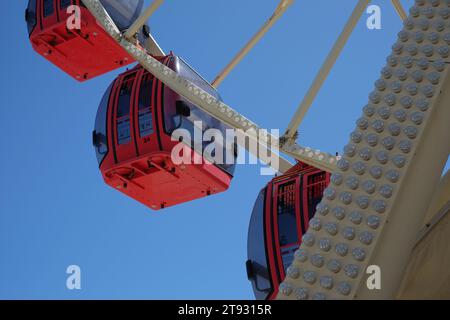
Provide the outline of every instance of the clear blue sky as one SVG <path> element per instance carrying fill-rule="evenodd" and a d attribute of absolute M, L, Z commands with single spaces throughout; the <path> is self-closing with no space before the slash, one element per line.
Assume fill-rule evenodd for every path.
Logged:
<path fill-rule="evenodd" d="M 225 298 L 252 299 L 253 295 L 245 273 L 247 227 L 255 198 L 269 178 L 259 176 L 259 166 L 238 166 L 231 190 L 220 195 L 182 205 L 156 213 L 106 186 L 101 179 L 91 141 L 91 135 L 98 103 L 108 85 L 120 71 L 115 72 L 80 85 L 33 52 L 30 46 L 23 17 L 27 1 L 8 1 L 0 22 L 2 30 L 8 33 L 3 42 L 0 59 L 2 74 L 0 87 L 2 98 L 0 124 L 3 133 L 0 138 L 2 148 L 0 197 L 0 298 L 76 299 L 80 298 L 211 299 Z M 226 102 L 264 127 L 284 129 L 355 4 L 357 0 L 298 0 L 268 35 L 222 85 L 220 90 Z M 212 79 L 273 11 L 279 0 L 171 0 L 164 4 L 152 20 L 151 27 L 162 47 L 183 57 L 208 79 Z M 382 7 L 382 31 L 369 31 L 363 19 L 301 127 L 301 144 L 332 152 L 341 151 L 367 98 L 401 27 L 401 22 L 387 0 L 373 1 Z M 82 291 L 68 291 L 65 286 L 67 265 L 78 264 L 82 270 Z M 402 2 L 406 6 L 412 5 L 410 0 Z"/>

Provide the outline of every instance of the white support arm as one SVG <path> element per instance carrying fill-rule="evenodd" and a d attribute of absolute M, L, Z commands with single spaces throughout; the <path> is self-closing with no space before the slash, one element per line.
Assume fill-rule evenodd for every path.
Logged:
<path fill-rule="evenodd" d="M 365 10 L 370 1 L 371 0 L 359 0 L 344 28 L 316 77 L 296 112 L 288 126 L 283 138 L 288 144 L 294 142 L 297 134 L 297 130 L 320 90 L 327 78 L 349 38 Z"/>
<path fill-rule="evenodd" d="M 391 0 L 392 3 L 396 11 L 400 18 L 404 21 L 407 17 L 406 11 L 404 9 L 400 1 L 401 0 Z"/>
<path fill-rule="evenodd" d="M 213 86 L 217 88 L 234 68 L 239 64 L 242 60 L 262 38 L 281 17 L 292 4 L 294 0 L 281 0 L 274 13 L 264 25 L 239 52 L 233 59 L 225 68 L 216 78 L 212 83 Z"/>

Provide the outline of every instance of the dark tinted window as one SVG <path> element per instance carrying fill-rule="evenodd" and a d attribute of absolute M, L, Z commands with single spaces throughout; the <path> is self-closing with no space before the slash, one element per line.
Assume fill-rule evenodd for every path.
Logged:
<path fill-rule="evenodd" d="M 28 31 L 28 32 L 30 36 L 35 27 L 37 23 L 37 19 L 36 12 L 37 12 L 36 8 L 36 4 L 37 0 L 29 0 L 28 6 L 26 12 L 26 19 Z"/>
<path fill-rule="evenodd" d="M 248 254 L 248 258 L 252 273 L 254 277 L 251 280 L 256 299 L 261 300 L 265 300 L 272 290 L 272 285 L 270 279 L 267 263 L 267 256 L 265 244 L 265 232 L 264 234 L 265 226 L 264 220 L 265 200 L 265 195 L 266 189 L 263 189 L 259 194 L 254 206 L 249 227 L 247 248 Z"/>
<path fill-rule="evenodd" d="M 113 84 L 111 84 L 104 95 L 102 99 L 98 109 L 95 123 L 94 140 L 94 146 L 96 150 L 97 159 L 99 164 L 100 165 L 108 151 L 107 135 L 107 131 L 106 127 L 107 123 L 107 115 L 108 105 Z"/>
<path fill-rule="evenodd" d="M 54 0 L 44 0 L 43 4 L 44 8 L 43 14 L 45 18 L 53 14 L 54 10 Z"/>
<path fill-rule="evenodd" d="M 62 8 L 66 8 L 70 6 L 72 1 L 70 0 L 60 0 L 60 7 Z M 80 2 L 82 2 L 81 0 Z"/>
<path fill-rule="evenodd" d="M 130 111 L 131 97 L 133 85 L 136 74 L 134 73 L 125 77 L 120 89 L 119 94 L 117 108 L 117 126 L 118 144 L 126 144 L 130 142 Z"/>
<path fill-rule="evenodd" d="M 298 241 L 298 236 L 296 216 L 295 208 L 296 210 L 295 200 L 296 198 L 295 193 L 295 181 L 290 181 L 292 182 L 285 183 L 278 186 L 277 207 L 278 224 L 279 238 L 279 242 L 280 246 L 284 246 L 297 243 Z"/>
<path fill-rule="evenodd" d="M 153 132 L 152 106 L 152 93 L 153 79 L 150 74 L 146 73 L 143 78 L 140 86 L 139 99 L 139 129 L 141 137 L 145 137 L 151 135 Z"/>

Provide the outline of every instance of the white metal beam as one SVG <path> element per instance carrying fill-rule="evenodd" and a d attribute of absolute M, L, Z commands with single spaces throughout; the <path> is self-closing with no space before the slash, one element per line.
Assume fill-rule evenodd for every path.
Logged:
<path fill-rule="evenodd" d="M 106 11 L 98 0 L 83 0 L 85 5 L 109 34 L 120 43 L 121 46 L 147 70 L 177 93 L 186 98 L 203 110 L 209 114 L 232 128 L 242 130 L 249 133 L 254 132 L 254 140 L 262 129 L 260 127 L 221 101 L 212 96 L 158 61 L 124 37 L 122 35 Z M 335 166 L 338 158 L 327 153 L 299 146 L 294 144 L 289 146 L 288 150 L 280 150 L 299 160 L 323 170 L 331 171 Z M 272 149 L 276 150 L 278 146 L 278 139 L 268 134 L 266 139 L 258 139 L 259 146 L 264 149 L 268 146 Z M 280 173 L 292 164 L 280 157 Z M 247 144 L 241 146 L 247 149 Z M 258 154 L 253 155 L 259 158 Z"/>

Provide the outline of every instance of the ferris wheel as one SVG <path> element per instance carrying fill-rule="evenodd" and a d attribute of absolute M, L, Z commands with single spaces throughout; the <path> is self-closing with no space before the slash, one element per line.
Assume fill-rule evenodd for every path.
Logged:
<path fill-rule="evenodd" d="M 136 66 L 118 76 L 107 89 L 99 106 L 92 138 L 100 170 L 106 184 L 154 210 L 159 210 L 226 191 L 232 182 L 239 146 L 264 161 L 260 154 L 276 153 L 277 162 L 267 162 L 279 175 L 262 189 L 256 201 L 249 228 L 247 272 L 257 299 L 370 299 L 421 298 L 423 283 L 428 282 L 428 297 L 450 298 L 450 288 L 439 288 L 439 282 L 449 278 L 450 253 L 448 248 L 450 199 L 450 173 L 442 175 L 450 150 L 450 0 L 416 0 L 408 15 L 398 0 L 391 1 L 404 25 L 369 98 L 341 156 L 299 145 L 298 129 L 370 1 L 359 0 L 332 49 L 282 136 L 277 138 L 224 102 L 218 91 L 219 85 L 292 5 L 294 0 L 282 0 L 262 27 L 210 84 L 184 60 L 171 52 L 166 54 L 152 35 L 146 22 L 164 1 L 156 0 L 147 8 L 143 9 L 143 0 L 29 0 L 26 17 L 30 40 L 35 51 L 78 81 L 83 82 L 136 62 Z M 225 136 L 227 130 L 240 130 L 246 137 L 235 136 L 230 143 L 220 142 L 212 154 L 205 143 L 196 144 L 183 137 L 173 135 L 181 129 L 190 134 L 205 134 L 212 129 Z M 367 285 L 366 278 L 372 271 L 382 270 L 382 288 L 375 290 Z M 192 162 L 180 163 L 173 159 L 174 149 L 180 147 L 182 158 Z M 215 161 L 218 152 L 232 161 L 225 163 Z"/>

